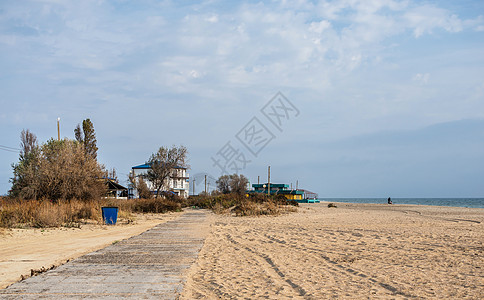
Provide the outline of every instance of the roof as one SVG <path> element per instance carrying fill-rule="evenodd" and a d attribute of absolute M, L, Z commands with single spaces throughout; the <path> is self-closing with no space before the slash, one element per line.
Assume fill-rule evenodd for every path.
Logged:
<path fill-rule="evenodd" d="M 149 169 L 151 168 L 150 164 L 146 163 L 144 164 L 132 167 L 132 169 Z"/>
<path fill-rule="evenodd" d="M 127 190 L 127 188 L 119 184 L 114 181 L 110 180 L 107 180 L 106 183 L 108 190 Z"/>
<path fill-rule="evenodd" d="M 285 195 L 285 194 L 298 195 L 302 195 L 305 193 L 301 190 L 271 190 L 270 193 L 272 195 L 280 194 Z M 256 193 L 260 194 L 264 194 L 267 193 L 267 190 L 263 191 L 259 190 L 249 190 L 251 191 L 247 191 L 247 193 L 252 194 Z"/>
<path fill-rule="evenodd" d="M 146 163 L 144 164 L 132 167 L 132 169 L 150 169 L 151 167 L 152 166 L 148 163 Z M 173 168 L 177 169 L 186 169 L 188 168 L 177 166 Z"/>
<path fill-rule="evenodd" d="M 270 187 L 273 188 L 287 188 L 290 186 L 287 184 L 282 184 L 270 183 Z M 263 183 L 265 184 L 252 184 L 252 187 L 255 188 L 266 188 L 268 185 L 268 183 Z"/>

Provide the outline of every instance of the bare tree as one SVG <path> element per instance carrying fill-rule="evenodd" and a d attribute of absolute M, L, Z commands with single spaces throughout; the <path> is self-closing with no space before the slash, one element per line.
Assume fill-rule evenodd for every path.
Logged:
<path fill-rule="evenodd" d="M 187 156 L 188 152 L 185 146 L 176 147 L 174 144 L 171 148 L 165 147 L 160 147 L 158 151 L 152 154 L 148 162 L 150 168 L 145 176 L 152 183 L 154 188 L 156 191 L 156 198 L 160 193 L 160 191 L 168 189 L 170 176 L 176 167 L 189 168 Z"/>
<path fill-rule="evenodd" d="M 37 148 L 37 137 L 33 133 L 28 130 L 30 129 L 25 130 L 24 128 L 21 133 L 21 144 L 20 142 L 21 150 L 21 154 L 20 152 L 21 157 L 26 157 L 36 146 Z"/>
<path fill-rule="evenodd" d="M 230 174 L 230 188 L 232 193 L 236 193 L 237 194 L 242 195 L 246 193 L 247 187 L 249 181 L 248 180 L 244 175 L 240 174 L 241 175 L 236 174 L 232 174 L 231 176 Z"/>
<path fill-rule="evenodd" d="M 128 179 L 132 187 L 133 187 L 137 190 L 139 198 L 143 199 L 147 199 L 152 198 L 152 194 L 146 183 L 143 179 L 143 176 L 135 176 L 134 173 L 130 172 L 128 176 Z"/>
<path fill-rule="evenodd" d="M 243 175 L 233 174 L 231 175 L 224 175 L 220 176 L 218 180 L 216 181 L 217 187 L 217 189 L 221 192 L 225 194 L 231 193 L 235 193 L 241 195 L 242 195 L 246 192 L 248 183 L 248 179 Z"/>
<path fill-rule="evenodd" d="M 148 199 L 152 198 L 152 194 L 146 183 L 144 181 L 142 177 L 138 177 L 138 181 L 136 185 L 137 191 L 138 189 L 138 194 L 139 198 L 144 199 Z"/>
<path fill-rule="evenodd" d="M 230 193 L 231 189 L 230 188 L 230 176 L 228 175 L 221 175 L 216 182 L 217 188 L 221 193 L 226 194 Z"/>

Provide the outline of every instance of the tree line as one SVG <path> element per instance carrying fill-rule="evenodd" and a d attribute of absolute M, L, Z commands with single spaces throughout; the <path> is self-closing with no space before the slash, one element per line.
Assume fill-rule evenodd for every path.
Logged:
<path fill-rule="evenodd" d="M 54 201 L 76 199 L 84 200 L 97 199 L 106 193 L 106 187 L 103 178 L 107 177 L 117 179 L 115 168 L 108 172 L 104 166 L 97 161 L 97 141 L 94 126 L 89 117 L 76 126 L 74 130 L 74 139 L 65 138 L 61 140 L 49 139 L 46 143 L 39 144 L 36 135 L 28 129 L 20 133 L 21 149 L 18 162 L 12 164 L 13 176 L 10 180 L 12 186 L 9 192 L 10 197 L 29 200 L 34 199 L 48 199 Z M 170 180 L 176 168 L 189 168 L 188 159 L 188 151 L 186 147 L 173 145 L 172 147 L 161 147 L 151 155 L 146 163 L 150 166 L 146 174 L 135 177 L 131 173 L 128 179 L 137 190 L 140 198 L 148 198 L 166 196 L 164 192 L 170 190 Z M 218 193 L 244 195 L 247 189 L 248 179 L 243 175 L 233 174 L 220 176 L 216 182 Z M 148 180 L 151 184 L 151 189 L 146 185 Z"/>

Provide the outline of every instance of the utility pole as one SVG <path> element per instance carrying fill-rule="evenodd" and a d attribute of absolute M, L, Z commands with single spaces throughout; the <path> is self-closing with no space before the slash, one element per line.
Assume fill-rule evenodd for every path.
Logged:
<path fill-rule="evenodd" d="M 60 117 L 58 117 L 57 120 L 57 125 L 58 137 L 58 141 L 60 141 Z"/>
<path fill-rule="evenodd" d="M 195 177 L 192 181 L 193 189 L 192 195 L 195 196 L 195 180 L 196 182 Z"/>
<path fill-rule="evenodd" d="M 207 175 L 205 175 L 205 194 L 207 194 Z"/>
<path fill-rule="evenodd" d="M 298 188 L 298 179 L 296 182 L 296 191 Z"/>
<path fill-rule="evenodd" d="M 260 176 L 258 176 L 258 184 L 260 184 Z"/>
<path fill-rule="evenodd" d="M 270 197 L 270 166 L 268 166 L 268 194 Z"/>

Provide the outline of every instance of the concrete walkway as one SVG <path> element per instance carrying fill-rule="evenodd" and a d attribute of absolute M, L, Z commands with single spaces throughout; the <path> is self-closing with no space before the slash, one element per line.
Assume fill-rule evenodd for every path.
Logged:
<path fill-rule="evenodd" d="M 139 235 L 83 256 L 66 264 L 45 273 L 14 284 L 0 291 L 0 299 L 80 299 L 84 298 L 109 299 L 176 299 L 181 292 L 185 280 L 184 273 L 196 259 L 208 232 L 207 212 L 200 210 L 189 210 L 177 219 L 159 225 Z"/>

